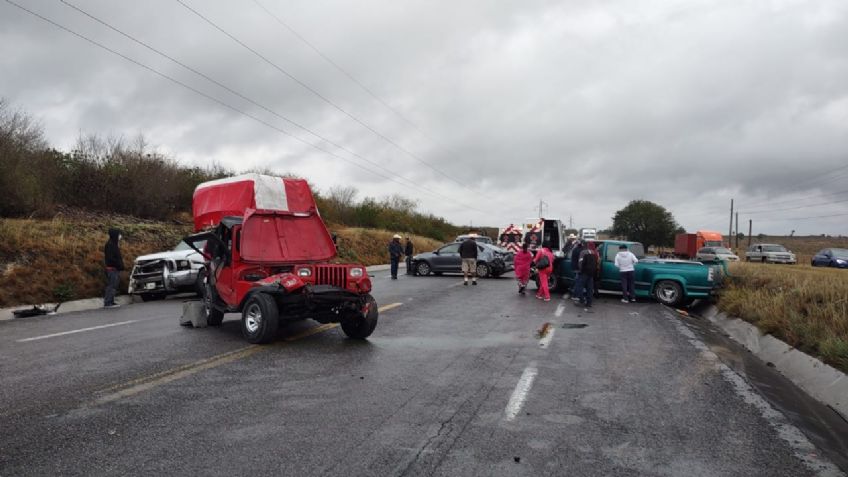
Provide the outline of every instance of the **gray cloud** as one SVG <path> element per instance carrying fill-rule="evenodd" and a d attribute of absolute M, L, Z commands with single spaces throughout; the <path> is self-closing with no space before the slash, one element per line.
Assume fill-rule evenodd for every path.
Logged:
<path fill-rule="evenodd" d="M 540 198 L 550 204 L 548 215 L 573 216 L 577 226 L 608 226 L 615 211 L 634 198 L 653 200 L 669 208 L 686 228 L 726 229 L 728 203 L 732 196 L 755 221 L 755 231 L 848 234 L 848 216 L 803 220 L 788 219 L 848 213 L 845 203 L 767 213 L 769 201 L 778 208 L 848 199 L 846 169 L 828 177 L 822 173 L 848 165 L 848 4 L 836 1 L 758 1 L 454 2 L 261 2 L 425 132 L 429 139 L 374 100 L 250 2 L 186 2 L 338 105 L 464 185 L 456 184 L 381 139 L 231 41 L 172 0 L 158 0 L 135 6 L 102 0 L 78 0 L 73 3 L 340 145 L 451 200 L 388 181 L 305 145 L 178 86 L 0 2 L 0 95 L 42 119 L 50 141 L 68 149 L 80 131 L 146 136 L 153 143 L 189 164 L 217 162 L 233 168 L 266 167 L 305 175 L 320 188 L 352 183 L 365 195 L 403 194 L 418 199 L 422 209 L 446 216 L 453 222 L 500 225 L 530 217 Z M 27 2 L 28 7 L 231 105 L 354 162 L 363 162 L 125 39 L 58 2 Z"/>

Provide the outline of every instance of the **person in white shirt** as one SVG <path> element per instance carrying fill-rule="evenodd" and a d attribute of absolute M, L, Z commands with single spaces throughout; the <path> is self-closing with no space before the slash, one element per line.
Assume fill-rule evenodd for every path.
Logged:
<path fill-rule="evenodd" d="M 619 246 L 619 251 L 616 255 L 614 260 L 615 266 L 620 270 L 621 285 L 623 294 L 622 303 L 636 302 L 634 279 L 635 265 L 638 261 L 637 257 L 629 251 L 627 245 L 623 244 Z"/>

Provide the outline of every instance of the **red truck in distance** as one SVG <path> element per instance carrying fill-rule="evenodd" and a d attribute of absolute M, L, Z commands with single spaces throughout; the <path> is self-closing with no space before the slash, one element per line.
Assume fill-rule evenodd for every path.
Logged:
<path fill-rule="evenodd" d="M 674 253 L 676 257 L 691 259 L 695 259 L 698 251 L 704 247 L 723 247 L 723 235 L 719 232 L 701 230 L 694 233 L 685 233 L 677 234 L 675 238 L 675 244 Z"/>
<path fill-rule="evenodd" d="M 193 195 L 194 234 L 183 240 L 205 256 L 206 262 L 203 278 L 203 296 L 208 325 L 220 326 L 225 313 L 242 313 L 241 326 L 244 337 L 251 343 L 267 343 L 273 340 L 282 321 L 310 318 L 322 323 L 338 323 L 349 338 L 364 339 L 371 335 L 377 324 L 379 307 L 370 293 L 372 285 L 364 265 L 330 263 L 336 256 L 336 247 L 318 212 L 312 193 L 306 181 L 255 174 L 248 174 L 199 184 Z"/>

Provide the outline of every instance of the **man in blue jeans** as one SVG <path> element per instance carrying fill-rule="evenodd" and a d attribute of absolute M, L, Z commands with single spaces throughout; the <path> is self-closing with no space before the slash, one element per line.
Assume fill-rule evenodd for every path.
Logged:
<path fill-rule="evenodd" d="M 626 303 L 636 301 L 635 292 L 635 284 L 634 279 L 636 262 L 638 264 L 638 259 L 633 253 L 629 251 L 627 245 L 623 244 L 619 246 L 619 251 L 615 257 L 615 266 L 619 269 L 623 296 L 621 302 Z"/>
<path fill-rule="evenodd" d="M 124 265 L 119 245 L 121 234 L 119 230 L 111 227 L 108 232 L 109 234 L 109 239 L 104 247 L 104 256 L 106 279 L 106 287 L 104 297 L 104 308 L 114 308 L 119 306 L 114 300 L 119 285 L 120 277 L 120 272 L 124 270 Z"/>
<path fill-rule="evenodd" d="M 580 254 L 578 264 L 579 276 L 577 280 L 577 285 L 575 289 L 576 297 L 575 304 L 585 306 L 585 311 L 591 310 L 594 291 L 594 279 L 597 272 L 598 258 L 593 244 L 590 243 Z"/>
<path fill-rule="evenodd" d="M 404 251 L 400 242 L 401 236 L 396 233 L 389 245 L 388 250 L 390 257 L 390 271 L 392 279 L 397 279 L 399 263 Z"/>

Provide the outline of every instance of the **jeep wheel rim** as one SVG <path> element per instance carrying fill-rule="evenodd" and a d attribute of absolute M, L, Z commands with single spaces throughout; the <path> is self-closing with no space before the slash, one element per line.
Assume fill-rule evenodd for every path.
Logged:
<path fill-rule="evenodd" d="M 245 316 L 245 326 L 247 330 L 250 334 L 256 333 L 260 327 L 262 320 L 262 313 L 260 308 L 258 304 L 253 304 L 248 307 Z"/>
<path fill-rule="evenodd" d="M 670 284 L 664 284 L 659 287 L 658 293 L 662 301 L 668 303 L 674 302 L 678 297 L 678 293 L 677 289 L 674 285 Z"/>

